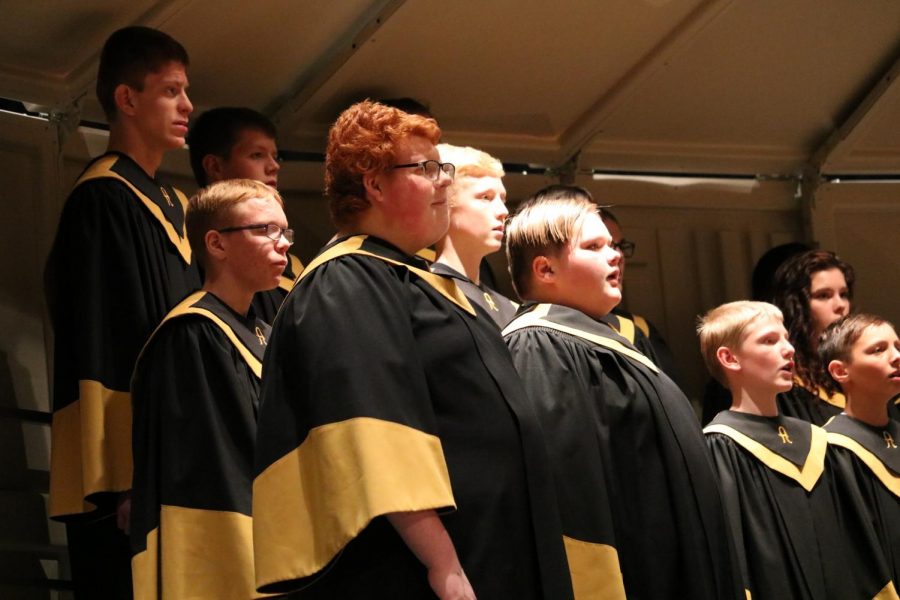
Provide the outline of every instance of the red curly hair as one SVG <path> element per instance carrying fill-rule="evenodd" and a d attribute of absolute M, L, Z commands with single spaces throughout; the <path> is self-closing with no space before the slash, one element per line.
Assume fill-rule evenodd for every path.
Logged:
<path fill-rule="evenodd" d="M 434 145 L 440 141 L 441 131 L 434 119 L 411 114 L 370 100 L 365 100 L 351 106 L 340 115 L 330 129 L 325 164 L 325 193 L 329 200 L 329 207 L 332 220 L 338 228 L 354 223 L 359 213 L 363 212 L 370 206 L 363 183 L 364 175 L 385 171 L 396 162 L 397 145 L 400 141 L 413 136 L 425 137 Z"/>

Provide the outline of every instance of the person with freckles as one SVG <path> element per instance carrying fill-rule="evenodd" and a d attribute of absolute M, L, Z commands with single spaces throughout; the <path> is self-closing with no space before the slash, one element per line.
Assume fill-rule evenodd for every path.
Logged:
<path fill-rule="evenodd" d="M 607 598 L 735 599 L 743 597 L 722 501 L 699 425 L 686 397 L 664 372 L 603 320 L 621 300 L 618 273 L 620 257 L 594 203 L 587 201 L 578 187 L 543 189 L 524 202 L 507 224 L 507 250 L 513 283 L 524 303 L 503 334 L 532 403 L 539 414 L 551 458 L 576 596 Z"/>
<path fill-rule="evenodd" d="M 737 301 L 718 306 L 700 319 L 698 327 L 702 355 L 712 375 L 730 390 L 732 401 L 731 409 L 720 412 L 704 430 L 721 487 L 746 589 L 752 598 L 836 599 L 885 597 L 879 595 L 889 583 L 886 570 L 868 556 L 865 536 L 856 531 L 846 531 L 825 472 L 826 431 L 803 420 L 779 414 L 776 396 L 793 386 L 794 351 L 779 309 L 765 302 Z"/>
<path fill-rule="evenodd" d="M 873 559 L 883 557 L 895 586 L 900 576 L 900 447 L 900 423 L 889 417 L 888 405 L 900 392 L 900 341 L 892 324 L 876 315 L 856 314 L 834 323 L 824 332 L 818 347 L 820 360 L 846 397 L 846 408 L 825 425 L 828 444 L 828 466 L 834 480 L 844 517 L 856 530 L 863 531 L 869 526 L 874 526 L 877 550 L 869 552 Z"/>
<path fill-rule="evenodd" d="M 127 534 L 132 480 L 130 379 L 139 350 L 169 310 L 202 283 L 185 231 L 186 196 L 156 176 L 165 154 L 183 147 L 193 106 L 187 95 L 189 59 L 183 46 L 164 32 L 144 27 L 125 27 L 109 36 L 101 53 L 96 92 L 110 126 L 107 152 L 91 162 L 79 177 L 64 206 L 45 272 L 45 294 L 54 331 L 53 404 L 49 516 L 66 522 L 75 598 L 129 598 L 131 594 L 130 553 Z"/>
<path fill-rule="evenodd" d="M 506 192 L 502 179 L 504 171 L 500 161 L 486 153 L 471 147 L 461 147 L 440 143 L 437 147 L 443 160 L 456 165 L 456 175 L 448 190 L 450 218 L 447 234 L 435 244 L 437 257 L 432 267 L 433 272 L 453 278 L 469 300 L 479 307 L 502 329 L 514 316 L 517 304 L 480 281 L 481 264 L 484 257 L 502 248 L 505 220 L 508 215 L 506 204 Z"/>

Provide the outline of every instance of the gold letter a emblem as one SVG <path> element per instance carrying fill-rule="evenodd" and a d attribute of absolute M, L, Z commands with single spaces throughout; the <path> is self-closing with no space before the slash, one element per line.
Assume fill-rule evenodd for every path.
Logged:
<path fill-rule="evenodd" d="M 483 295 L 485 300 L 493 311 L 495 311 L 499 312 L 499 310 L 494 300 L 491 295 L 484 291 Z"/>
<path fill-rule="evenodd" d="M 266 339 L 261 329 L 257 326 L 255 329 L 256 337 L 257 335 L 260 345 L 264 346 L 267 345 Z"/>
<path fill-rule="evenodd" d="M 888 431 L 883 431 L 883 436 L 886 446 L 886 448 L 891 449 L 896 449 L 897 447 L 893 438 Z"/>
<path fill-rule="evenodd" d="M 793 443 L 790 438 L 788 433 L 784 426 L 778 426 L 778 434 L 783 444 L 791 444 Z"/>

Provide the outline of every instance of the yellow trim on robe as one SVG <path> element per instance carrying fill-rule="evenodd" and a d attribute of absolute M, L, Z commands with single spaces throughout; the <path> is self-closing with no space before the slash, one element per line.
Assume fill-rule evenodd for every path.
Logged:
<path fill-rule="evenodd" d="M 637 315 L 632 315 L 635 324 L 644 334 L 648 339 L 650 336 L 650 328 L 648 323 L 644 317 Z"/>
<path fill-rule="evenodd" d="M 857 456 L 872 472 L 891 493 L 900 498 L 900 476 L 894 475 L 883 463 L 879 458 L 856 441 L 845 435 L 834 432 L 827 432 L 827 443 L 847 449 Z"/>
<path fill-rule="evenodd" d="M 241 355 L 244 360 L 258 378 L 261 378 L 261 363 L 239 338 L 231 327 L 214 313 L 205 308 L 191 306 L 209 292 L 203 291 L 198 291 L 187 297 L 169 312 L 147 341 L 148 345 L 162 325 L 172 319 L 189 314 L 195 314 L 203 316 L 214 322 L 226 335 Z"/>
<path fill-rule="evenodd" d="M 873 598 L 873 600 L 900 600 L 900 595 L 898 595 L 893 582 L 889 581 L 887 585 L 877 594 Z"/>
<path fill-rule="evenodd" d="M 286 292 L 290 292 L 297 278 L 304 268 L 302 261 L 297 257 L 289 253 L 287 256 L 291 266 L 291 272 L 295 273 L 295 278 L 292 279 L 283 275 L 280 278 L 278 287 Z"/>
<path fill-rule="evenodd" d="M 818 390 L 818 398 L 843 410 L 846 408 L 846 396 L 840 392 L 836 392 L 832 395 L 829 395 L 821 386 Z"/>
<path fill-rule="evenodd" d="M 325 251 L 316 257 L 296 280 L 295 285 L 318 267 L 329 261 L 342 256 L 352 254 L 368 256 L 380 259 L 390 264 L 403 266 L 430 285 L 446 298 L 473 316 L 475 316 L 476 312 L 467 298 L 458 287 L 453 279 L 439 276 L 429 271 L 412 266 L 361 249 L 367 235 L 357 235 L 349 238 Z"/>
<path fill-rule="evenodd" d="M 532 326 L 549 328 L 581 338 L 613 351 L 647 367 L 655 373 L 660 373 L 659 369 L 652 361 L 642 354 L 627 347 L 615 340 L 556 323 L 545 318 L 548 314 L 551 307 L 551 304 L 539 304 L 532 310 L 516 318 L 508 324 L 501 334 L 505 336 L 517 330 Z"/>
<path fill-rule="evenodd" d="M 55 517 L 85 513 L 93 510 L 97 507 L 85 499 L 88 495 L 104 492 L 122 492 L 130 489 L 132 481 L 132 457 L 131 434 L 132 410 L 130 393 L 107 389 L 98 381 L 80 380 L 78 399 L 53 413 L 51 432 L 51 456 L 49 515 Z"/>
<path fill-rule="evenodd" d="M 614 315 L 619 325 L 616 329 L 620 336 L 621 336 L 633 344 L 635 340 L 635 323 L 626 317 L 619 315 Z"/>
<path fill-rule="evenodd" d="M 564 544 L 573 586 L 575 600 L 626 600 L 626 595 L 620 565 L 616 549 L 608 545 L 582 541 L 563 535 Z"/>
<path fill-rule="evenodd" d="M 801 468 L 744 434 L 729 426 L 721 424 L 712 424 L 703 429 L 704 434 L 713 433 L 719 433 L 727 436 L 754 456 L 769 468 L 796 481 L 808 492 L 814 488 L 824 470 L 825 457 L 827 446 L 827 434 L 823 429 L 810 424 L 812 435 L 810 449 L 804 464 Z"/>
<path fill-rule="evenodd" d="M 288 579 L 306 577 L 319 572 L 357 535 L 376 517 L 389 513 L 455 507 L 450 481 L 439 438 L 405 425 L 367 417 L 359 417 L 315 427 L 300 446 L 267 467 L 253 482 L 254 538 L 257 542 L 256 561 L 257 587 Z"/>
<path fill-rule="evenodd" d="M 166 217 L 158 205 L 145 195 L 133 184 L 125 178 L 110 169 L 121 158 L 115 155 L 111 155 L 97 161 L 77 180 L 75 187 L 84 182 L 96 179 L 113 179 L 123 182 L 142 203 L 162 227 L 170 241 L 175 247 L 186 264 L 191 264 L 192 254 L 186 231 L 186 224 L 183 223 L 181 233 L 177 232 L 174 226 Z M 188 200 L 185 195 L 176 189 L 176 196 L 181 204 L 183 213 L 187 211 Z"/>
<path fill-rule="evenodd" d="M 132 557 L 132 575 L 135 600 L 201 600 L 245 600 L 261 596 L 254 590 L 252 517 L 237 512 L 209 510 L 163 505 L 160 516 L 160 526 L 149 533 L 146 539 L 146 550 Z"/>

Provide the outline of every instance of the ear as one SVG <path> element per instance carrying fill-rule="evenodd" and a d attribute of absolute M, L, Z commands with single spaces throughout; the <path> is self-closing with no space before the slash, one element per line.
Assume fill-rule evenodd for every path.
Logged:
<path fill-rule="evenodd" d="M 207 180 L 210 182 L 216 182 L 224 179 L 222 163 L 220 157 L 212 154 L 208 154 L 203 157 L 201 163 L 202 167 L 207 176 Z"/>
<path fill-rule="evenodd" d="M 211 261 L 222 261 L 226 259 L 227 255 L 227 249 L 225 245 L 225 237 L 217 231 L 213 230 L 209 230 L 204 237 L 204 241 L 207 253 Z"/>
<path fill-rule="evenodd" d="M 114 100 L 116 104 L 117 110 L 120 114 L 132 115 L 135 113 L 136 105 L 136 100 L 135 91 L 129 86 L 125 84 L 119 84 L 114 91 Z"/>
<path fill-rule="evenodd" d="M 380 173 L 364 173 L 362 182 L 365 190 L 367 199 L 371 202 L 381 202 L 383 199 L 383 193 L 381 188 Z"/>
<path fill-rule="evenodd" d="M 553 283 L 556 278 L 556 273 L 554 270 L 554 264 L 550 257 L 544 256 L 536 256 L 532 262 L 532 276 L 535 282 L 546 284 Z"/>
<path fill-rule="evenodd" d="M 734 372 L 740 371 L 741 366 L 738 358 L 730 348 L 721 345 L 716 352 L 716 358 L 723 369 Z"/>
<path fill-rule="evenodd" d="M 849 364 L 840 360 L 832 360 L 827 367 L 828 372 L 835 381 L 842 384 L 849 380 L 849 372 L 848 368 Z"/>

